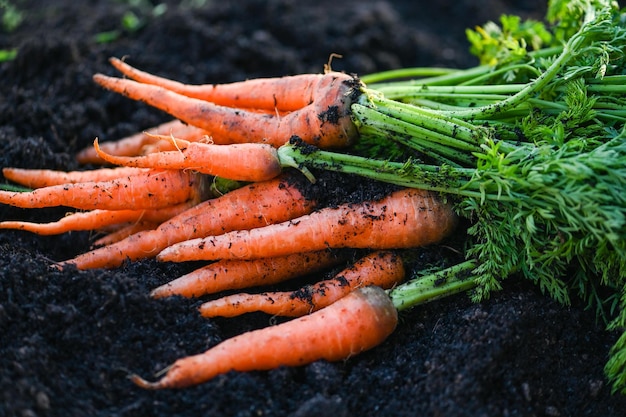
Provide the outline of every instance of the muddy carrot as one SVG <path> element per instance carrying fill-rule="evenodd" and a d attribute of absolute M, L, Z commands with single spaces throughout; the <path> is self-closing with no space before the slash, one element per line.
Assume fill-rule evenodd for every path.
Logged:
<path fill-rule="evenodd" d="M 383 342 L 394 330 L 397 324 L 397 312 L 384 290 L 373 286 L 358 289 L 325 308 L 306 316 L 277 325 L 245 333 L 226 340 L 203 353 L 177 360 L 168 370 L 164 377 L 155 382 L 149 382 L 136 375 L 131 376 L 132 381 L 141 387 L 150 389 L 173 388 L 181 388 L 202 383 L 218 375 L 232 371 L 268 370 L 283 366 L 299 366 L 323 359 L 330 361 L 344 360 L 363 351 L 373 348 Z"/>
<path fill-rule="evenodd" d="M 192 141 L 198 141 L 208 136 L 207 132 L 197 127 L 185 124 L 178 120 L 174 120 L 146 130 L 115 141 L 110 141 L 100 144 L 101 149 L 108 154 L 119 156 L 137 156 L 149 153 L 151 148 L 155 146 L 155 140 L 151 135 L 171 135 L 181 139 Z M 105 162 L 97 154 L 94 148 L 91 146 L 80 151 L 76 156 L 77 161 L 82 164 L 101 164 Z M 173 150 L 174 147 L 169 140 L 165 142 L 167 149 L 162 150 Z"/>
<path fill-rule="evenodd" d="M 227 145 L 219 145 L 196 142 L 191 142 L 171 137 L 170 139 L 177 149 L 172 151 L 156 152 L 141 156 L 131 157 L 108 155 L 100 149 L 97 138 L 94 142 L 94 147 L 99 157 L 112 164 L 134 167 L 145 167 L 163 169 L 187 169 L 210 175 L 238 181 L 264 181 L 278 176 L 282 172 L 282 167 L 277 155 L 276 149 L 266 144 L 253 144 L 247 143 Z"/>
<path fill-rule="evenodd" d="M 387 249 L 417 247 L 437 242 L 449 234 L 456 224 L 456 217 L 451 207 L 439 201 L 435 195 L 429 192 L 417 189 L 404 189 L 378 201 L 344 205 L 334 208 L 324 208 L 298 219 L 247 231 L 234 231 L 222 235 L 190 240 L 173 245 L 162 251 L 157 257 L 160 261 L 175 261 L 231 259 L 251 259 L 286 255 L 291 253 L 342 247 L 380 249 Z"/>
<path fill-rule="evenodd" d="M 110 168 L 104 168 L 95 170 L 81 171 L 73 171 L 69 172 L 40 169 L 32 169 L 12 168 L 8 167 L 3 169 L 3 176 L 7 179 L 30 188 L 39 188 L 65 184 L 98 181 L 107 181 L 148 172 L 145 168 L 122 167 Z"/>
<path fill-rule="evenodd" d="M 159 298 L 177 295 L 191 298 L 224 291 L 278 283 L 295 277 L 320 271 L 338 264 L 345 259 L 342 255 L 332 251 L 324 250 L 323 251 L 299 253 L 279 257 L 250 260 L 226 260 L 215 262 L 182 276 L 155 289 L 151 293 L 152 297 Z"/>
<path fill-rule="evenodd" d="M 158 209 L 144 210 L 93 210 L 85 212 L 78 212 L 69 214 L 58 221 L 43 224 L 20 221 L 4 221 L 0 222 L 0 229 L 7 229 L 22 230 L 41 235 L 52 235 L 59 234 L 71 231 L 90 230 L 96 230 L 111 226 L 130 222 L 135 223 L 142 221 L 147 221 L 159 224 L 189 208 L 192 204 L 187 202 L 177 205 Z"/>
<path fill-rule="evenodd" d="M 250 184 L 213 199 L 207 200 L 197 205 L 164 223 L 154 230 L 140 232 L 114 244 L 93 250 L 62 263 L 66 264 L 70 263 L 81 269 L 118 267 L 125 259 L 134 260 L 152 257 L 171 244 L 194 238 L 225 233 L 234 230 L 243 230 L 280 222 L 298 217 L 311 212 L 316 203 L 305 198 L 296 187 L 285 178 L 278 178 L 270 181 Z"/>
<path fill-rule="evenodd" d="M 158 108 L 187 123 L 207 131 L 215 141 L 228 140 L 232 143 L 244 143 L 248 142 L 265 143 L 278 147 L 284 144 L 294 135 L 298 136 L 306 142 L 322 148 L 331 148 L 344 147 L 352 143 L 358 136 L 358 131 L 351 119 L 351 104 L 360 94 L 360 85 L 353 77 L 339 73 L 330 73 L 322 76 L 314 74 L 304 75 L 298 78 L 297 87 L 304 91 L 303 83 L 309 82 L 313 92 L 305 106 L 289 113 L 278 115 L 224 106 L 176 93 L 160 86 L 140 83 L 127 79 L 122 79 L 96 74 L 93 79 L 103 87 Z M 298 105 L 302 104 L 300 91 L 292 88 L 285 88 L 285 98 L 272 95 L 276 101 L 291 100 L 298 100 Z M 248 82 L 243 82 L 229 93 L 235 96 L 245 96 L 248 91 Z"/>
<path fill-rule="evenodd" d="M 23 208 L 36 208 L 60 206 L 66 206 L 86 210 L 98 209 L 107 210 L 118 210 L 130 207 L 137 209 L 153 209 L 176 205 L 198 197 L 199 177 L 190 171 L 162 170 L 151 170 L 142 173 L 107 181 L 84 182 L 39 188 L 30 192 L 18 192 L 0 191 L 0 203 Z"/>
<path fill-rule="evenodd" d="M 199 311 L 203 317 L 233 317 L 246 313 L 260 311 L 272 315 L 296 317 L 305 315 L 329 305 L 346 295 L 357 288 L 373 285 L 386 289 L 392 288 L 403 280 L 405 273 L 401 257 L 391 252 L 374 252 L 360 260 L 331 279 L 323 280 L 295 291 L 281 292 L 268 292 L 257 294 L 250 294 L 242 293 L 230 295 L 201 304 Z"/>

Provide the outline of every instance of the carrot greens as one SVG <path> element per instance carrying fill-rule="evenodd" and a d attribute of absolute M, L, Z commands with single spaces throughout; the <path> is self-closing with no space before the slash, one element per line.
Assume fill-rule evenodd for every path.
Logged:
<path fill-rule="evenodd" d="M 362 138 L 352 153 L 336 153 L 290 144 L 279 149 L 279 157 L 297 165 L 355 174 L 399 185 L 437 191 L 454 204 L 457 213 L 470 221 L 466 262 L 400 286 L 390 292 L 397 308 L 406 308 L 428 300 L 472 288 L 472 298 L 479 302 L 501 287 L 502 280 L 516 273 L 535 282 L 541 290 L 562 303 L 569 303 L 571 294 L 576 293 L 608 321 L 609 329 L 623 331 L 612 351 L 606 370 L 615 390 L 626 394 L 626 210 L 626 13 L 613 1 L 594 0 L 550 1 L 546 24 L 503 16 L 500 26 L 492 23 L 468 32 L 473 52 L 477 53 L 482 65 L 466 70 L 435 70 L 431 73 L 421 68 L 363 76 L 367 85 L 359 101 L 352 104 L 353 118 Z M 385 154 L 385 150 L 400 146 L 412 157 L 398 158 L 399 152 Z M 368 152 L 369 144 L 379 142 L 395 146 L 379 146 Z M 418 79 L 394 79 L 416 75 Z"/>

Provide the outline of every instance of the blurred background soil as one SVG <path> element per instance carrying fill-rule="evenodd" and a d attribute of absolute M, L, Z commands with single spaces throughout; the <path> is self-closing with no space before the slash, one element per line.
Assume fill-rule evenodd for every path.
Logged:
<path fill-rule="evenodd" d="M 87 249 L 94 236 L 89 233 L 70 233 L 54 237 L 38 237 L 26 233 L 0 231 L 0 416 L 339 416 L 624 416 L 626 399 L 611 395 L 602 370 L 616 335 L 608 332 L 583 305 L 560 306 L 528 284 L 512 278 L 487 302 L 473 305 L 463 294 L 422 306 L 402 315 L 398 329 L 382 346 L 341 363 L 318 362 L 299 368 L 283 368 L 267 372 L 228 373 L 191 389 L 150 392 L 134 387 L 126 377 L 133 371 L 149 377 L 181 356 L 197 353 L 232 335 L 270 324 L 270 317 L 254 314 L 233 320 L 204 320 L 195 313 L 196 300 L 149 300 L 148 290 L 181 274 L 187 266 L 143 261 L 110 271 L 58 271 L 49 267 L 51 260 L 65 260 Z M 332 69 L 360 74 L 408 66 L 468 67 L 477 64 L 467 51 L 464 30 L 507 13 L 542 19 L 546 4 L 539 0 L 339 1 L 252 0 L 229 2 L 190 0 L 179 2 L 120 1 L 106 0 L 79 2 L 72 0 L 12 1 L 23 18 L 11 32 L 6 24 L 0 32 L 0 50 L 16 50 L 16 58 L 0 63 L 0 167 L 11 166 L 70 170 L 79 168 L 72 156 L 99 136 L 101 141 L 116 139 L 168 120 L 168 115 L 97 88 L 90 79 L 95 72 L 114 74 L 106 59 L 127 56 L 130 63 L 151 72 L 188 83 L 220 82 L 321 71 L 333 52 L 343 56 L 332 61 Z M 0 219 L 49 220 L 63 216 L 65 209 L 27 210 L 0 207 Z M 418 262 L 428 266 L 447 254 L 445 246 L 418 251 Z"/>

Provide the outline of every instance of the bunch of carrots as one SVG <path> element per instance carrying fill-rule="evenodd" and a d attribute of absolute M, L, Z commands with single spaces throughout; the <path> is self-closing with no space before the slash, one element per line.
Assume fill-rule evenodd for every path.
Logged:
<path fill-rule="evenodd" d="M 43 234 L 61 233 L 72 230 L 107 230 L 93 250 L 59 263 L 58 267 L 115 268 L 125 261 L 153 257 L 160 261 L 208 261 L 206 266 L 153 290 L 153 298 L 176 295 L 195 297 L 259 285 L 270 285 L 300 275 L 345 266 L 339 274 L 293 292 L 232 295 L 208 301 L 199 308 L 203 317 L 233 316 L 253 311 L 300 317 L 283 324 L 240 335 L 202 353 L 177 361 L 158 382 L 148 382 L 135 375 L 132 380 L 144 388 L 172 388 L 199 383 L 230 370 L 247 371 L 345 358 L 381 343 L 396 327 L 398 310 L 468 289 L 476 300 L 484 299 L 510 275 L 523 275 L 559 301 L 567 302 L 573 287 L 602 313 L 606 305 L 619 306 L 608 327 L 623 330 L 626 326 L 626 202 L 623 191 L 626 185 L 626 87 L 626 25 L 617 4 L 602 0 L 549 1 L 548 20 L 553 27 L 503 16 L 500 29 L 496 24 L 469 32 L 473 47 L 485 64 L 468 70 L 407 69 L 361 77 L 333 72 L 248 81 L 223 85 L 186 85 L 148 74 L 114 58 L 111 62 L 127 79 L 96 75 L 93 80 L 105 88 L 156 107 L 174 116 L 176 120 L 113 143 L 98 144 L 78 155 L 80 162 L 113 164 L 118 167 L 71 173 L 3 168 L 4 177 L 35 190 L 26 192 L 0 191 L 0 202 L 24 208 L 66 206 L 83 210 L 48 225 L 4 220 L 0 226 Z M 466 262 L 402 283 L 406 273 L 398 250 L 438 243 L 454 230 L 459 216 L 471 221 Z M 321 170 L 360 176 L 397 186 L 385 196 L 365 201 L 326 206 L 307 196 L 300 176 L 313 183 Z M 616 390 L 626 391 L 626 331 L 614 348 L 606 370 Z M 363 249 L 368 253 L 348 266 L 343 248 Z M 223 195 L 210 195 L 210 184 L 221 179 L 231 180 Z M 612 295 L 603 301 L 596 288 L 603 284 Z M 564 277 L 573 267 L 578 271 L 569 283 Z"/>

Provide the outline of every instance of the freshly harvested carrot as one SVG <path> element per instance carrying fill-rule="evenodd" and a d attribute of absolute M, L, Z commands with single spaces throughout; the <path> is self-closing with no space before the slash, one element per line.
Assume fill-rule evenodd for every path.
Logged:
<path fill-rule="evenodd" d="M 105 142 L 100 145 L 102 150 L 110 155 L 123 156 L 136 156 L 148 153 L 155 145 L 154 135 L 171 135 L 181 139 L 192 141 L 198 141 L 208 136 L 207 132 L 197 127 L 185 124 L 178 120 L 173 120 L 149 129 L 143 132 L 134 134 L 116 141 Z M 100 164 L 105 163 L 97 154 L 94 148 L 91 146 L 80 151 L 76 156 L 77 161 L 82 164 Z M 162 150 L 173 150 L 174 148 L 170 141 L 161 141 L 157 143 L 162 146 L 165 144 L 167 149 Z"/>
<path fill-rule="evenodd" d="M 201 315 L 208 318 L 213 317 L 232 317 L 247 313 L 259 311 L 272 315 L 296 317 L 305 315 L 325 307 L 345 296 L 355 289 L 371 285 L 375 285 L 384 289 L 388 289 L 398 284 L 404 279 L 405 271 L 401 257 L 392 252 L 382 252 L 378 251 L 368 255 L 362 258 L 353 265 L 341 272 L 331 279 L 321 281 L 292 292 L 268 292 L 257 294 L 249 294 L 243 293 L 230 295 L 202 304 L 199 309 Z"/>
<path fill-rule="evenodd" d="M 296 220 L 245 231 L 239 230 L 220 235 L 186 241 L 170 246 L 157 255 L 158 260 L 179 262 L 193 260 L 241 259 L 250 259 L 280 256 L 298 252 L 347 247 L 356 248 L 387 249 L 417 247 L 437 242 L 450 233 L 456 224 L 456 216 L 449 205 L 441 203 L 433 193 L 417 189 L 404 189 L 378 201 L 358 204 L 348 204 L 333 208 L 324 208 Z"/>
<path fill-rule="evenodd" d="M 205 382 L 218 375 L 233 371 L 269 370 L 284 366 L 300 366 L 319 360 L 337 361 L 344 360 L 380 344 L 394 331 L 398 320 L 397 311 L 385 291 L 374 286 L 357 289 L 327 307 L 305 316 L 277 325 L 245 333 L 226 340 L 203 353 L 179 359 L 169 367 L 165 376 L 155 382 L 149 382 L 136 375 L 131 375 L 131 380 L 141 387 L 149 389 L 181 388 Z"/>
<path fill-rule="evenodd" d="M 3 169 L 3 176 L 7 179 L 30 188 L 42 188 L 57 185 L 95 181 L 107 181 L 148 172 L 148 170 L 144 168 L 125 167 L 107 168 L 85 171 L 73 171 L 69 172 L 41 169 L 32 169 L 12 168 L 8 167 Z"/>
<path fill-rule="evenodd" d="M 153 290 L 150 295 L 155 298 L 161 298 L 176 295 L 190 298 L 219 292 L 256 286 L 276 284 L 295 277 L 320 271 L 338 264 L 345 258 L 339 254 L 328 250 L 300 253 L 278 257 L 249 260 L 226 260 L 215 262 L 184 275 Z"/>
<path fill-rule="evenodd" d="M 190 201 L 176 205 L 159 209 L 143 210 L 93 210 L 85 212 L 80 212 L 72 213 L 57 221 L 43 224 L 20 221 L 4 221 L 0 222 L 0 229 L 7 229 L 22 230 L 41 235 L 52 235 L 65 233 L 70 231 L 91 230 L 97 230 L 108 226 L 121 224 L 131 222 L 136 223 L 140 221 L 147 221 L 159 224 L 176 215 L 186 210 L 191 206 Z"/>
<path fill-rule="evenodd" d="M 134 260 L 152 257 L 171 244 L 194 238 L 220 234 L 235 230 L 243 230 L 280 222 L 295 218 L 311 212 L 316 203 L 305 198 L 295 185 L 291 184 L 289 180 L 281 177 L 270 181 L 250 184 L 227 193 L 220 197 L 204 201 L 164 223 L 156 229 L 137 233 L 111 245 L 96 249 L 66 261 L 60 264 L 73 264 L 79 269 L 102 268 L 112 268 L 118 266 L 127 259 Z"/>
<path fill-rule="evenodd" d="M 334 72 L 325 74 L 311 74 L 289 77 L 285 80 L 278 78 L 272 82 L 287 86 L 276 90 L 271 84 L 265 84 L 264 95 L 273 103 L 271 108 L 298 108 L 285 114 L 276 114 L 219 105 L 212 102 L 186 96 L 157 85 L 143 84 L 132 80 L 110 77 L 100 74 L 94 75 L 94 80 L 103 87 L 158 108 L 187 123 L 207 131 L 217 144 L 227 140 L 231 143 L 267 143 L 275 147 L 283 146 L 294 134 L 306 142 L 321 148 L 333 148 L 344 147 L 352 143 L 358 136 L 358 131 L 351 118 L 351 103 L 359 97 L 361 84 L 351 76 Z M 244 81 L 230 88 L 228 94 L 232 97 L 242 97 L 242 106 L 247 107 L 243 97 L 247 97 L 254 82 Z"/>
<path fill-rule="evenodd" d="M 214 84 L 190 85 L 167 79 L 139 70 L 116 58 L 110 58 L 109 62 L 124 75 L 138 82 L 162 87 L 170 91 L 186 96 L 228 107 L 288 112 L 298 110 L 319 99 L 320 89 L 316 83 L 325 76 L 321 74 L 310 74 L 273 78 L 260 78 L 225 84 Z"/>
<path fill-rule="evenodd" d="M 97 138 L 94 142 L 94 148 L 99 157 L 112 164 L 136 167 L 166 169 L 190 169 L 201 173 L 239 181 L 264 181 L 278 176 L 283 170 L 275 148 L 266 144 L 253 144 L 247 143 L 227 145 L 219 145 L 188 141 L 171 137 L 170 139 L 177 149 L 172 151 L 157 152 L 146 155 L 133 157 L 117 156 L 107 154 L 100 149 Z"/>
<path fill-rule="evenodd" d="M 190 171 L 166 170 L 149 170 L 140 173 L 107 181 L 94 181 L 68 184 L 39 188 L 30 192 L 20 192 L 0 191 L 0 203 L 23 208 L 36 208 L 60 206 L 66 206 L 85 210 L 100 209 L 104 210 L 136 209 L 153 209 L 166 207 L 179 204 L 198 197 L 199 180 L 198 175 Z"/>

